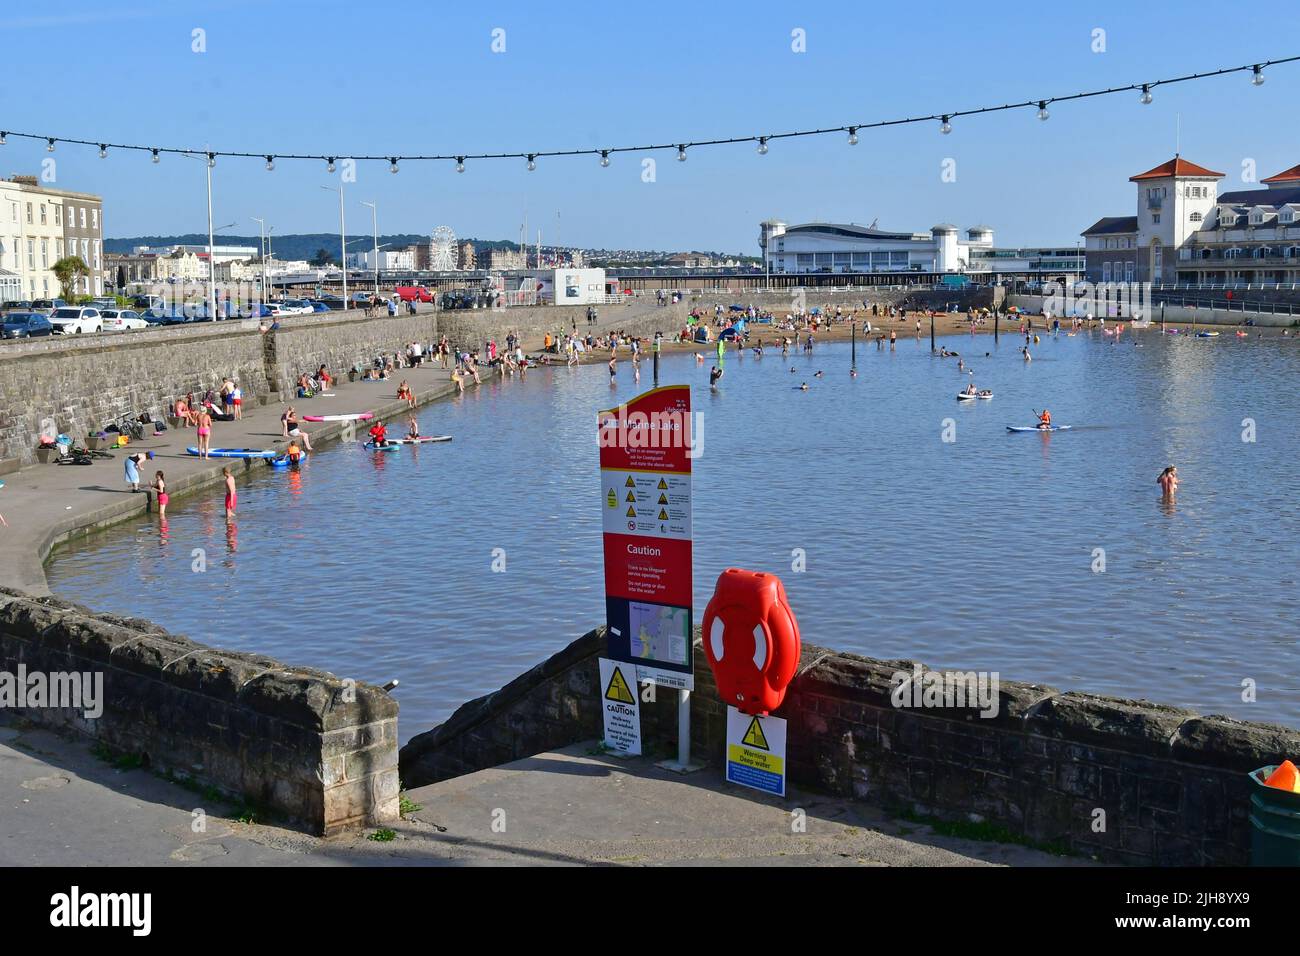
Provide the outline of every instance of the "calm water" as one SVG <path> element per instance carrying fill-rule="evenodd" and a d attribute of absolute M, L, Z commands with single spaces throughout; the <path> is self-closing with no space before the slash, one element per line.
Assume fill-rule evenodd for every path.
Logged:
<path fill-rule="evenodd" d="M 987 359 L 992 337 L 945 339 L 973 363 L 977 385 L 997 391 L 990 402 L 958 403 L 956 359 L 931 358 L 927 342 L 900 341 L 896 354 L 858 345 L 859 378 L 849 379 L 849 345 L 822 345 L 814 356 L 728 358 L 721 389 L 710 394 L 707 369 L 688 356 L 664 357 L 662 380 L 693 383 L 695 408 L 704 412 L 704 455 L 694 463 L 696 622 L 721 568 L 737 564 L 781 573 L 807 641 L 877 657 L 911 657 L 932 665 L 999 671 L 1004 679 L 1030 680 L 1300 726 L 1295 469 L 1300 454 L 1299 342 L 1289 338 L 1200 340 L 1147 333 L 1140 347 L 1082 335 L 1043 340 L 1026 365 L 1012 335 Z M 241 488 L 238 528 L 227 533 L 217 492 L 175 506 L 164 535 L 153 517 L 119 526 L 58 554 L 48 573 L 53 590 L 102 609 L 147 616 L 176 631 L 219 646 L 262 651 L 371 682 L 399 678 L 403 740 L 434 725 L 466 700 L 493 690 L 603 620 L 600 515 L 594 412 L 650 387 L 648 366 L 638 386 L 625 366 L 613 391 L 602 367 L 546 369 L 421 410 L 424 432 L 454 434 L 452 443 L 377 455 L 355 444 L 329 446 L 296 475 L 264 471 Z M 1045 403 L 1072 432 L 1008 435 L 1005 424 L 1028 424 Z M 1169 462 L 1178 465 L 1183 484 L 1175 507 L 1162 506 L 1154 480 Z M 193 548 L 207 549 L 207 573 L 190 573 Z M 1242 703 L 1241 681 L 1257 681 L 1258 702 Z M 491 572 L 493 548 L 505 548 L 506 572 Z M 1256 420 L 1257 442 L 1242 442 L 1242 420 Z M 806 572 L 790 573 L 795 548 L 806 550 Z M 1094 548 L 1105 548 L 1106 573 L 1092 573 Z M 940 440 L 947 418 L 955 420 L 956 442 Z"/>

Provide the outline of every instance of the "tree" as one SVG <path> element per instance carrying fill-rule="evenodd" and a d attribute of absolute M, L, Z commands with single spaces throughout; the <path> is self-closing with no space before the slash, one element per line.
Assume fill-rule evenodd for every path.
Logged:
<path fill-rule="evenodd" d="M 319 248 L 311 261 L 312 265 L 319 267 L 331 265 L 333 261 L 331 254 L 324 248 Z"/>
<path fill-rule="evenodd" d="M 123 266 L 119 265 L 117 268 L 116 277 L 116 283 L 115 287 L 119 290 L 125 290 L 127 283 L 125 270 Z"/>
<path fill-rule="evenodd" d="M 76 282 L 81 278 L 89 276 L 90 271 L 84 261 L 78 256 L 68 256 L 59 260 L 53 265 L 52 270 L 60 284 L 63 298 L 71 300 L 76 293 Z"/>

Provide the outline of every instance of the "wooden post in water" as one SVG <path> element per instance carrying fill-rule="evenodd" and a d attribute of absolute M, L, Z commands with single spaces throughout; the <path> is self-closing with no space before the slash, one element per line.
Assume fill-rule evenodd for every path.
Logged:
<path fill-rule="evenodd" d="M 999 322 L 1000 312 L 996 307 L 993 314 L 994 316 L 994 326 L 995 346 L 998 342 L 999 338 Z"/>
<path fill-rule="evenodd" d="M 851 322 L 851 369 L 856 369 L 856 321 Z"/>
<path fill-rule="evenodd" d="M 660 357 L 657 345 L 653 355 L 653 384 L 656 389 L 659 385 L 659 371 Z"/>
<path fill-rule="evenodd" d="M 935 326 L 933 310 L 930 310 L 930 332 L 931 348 L 932 354 L 935 350 Z"/>

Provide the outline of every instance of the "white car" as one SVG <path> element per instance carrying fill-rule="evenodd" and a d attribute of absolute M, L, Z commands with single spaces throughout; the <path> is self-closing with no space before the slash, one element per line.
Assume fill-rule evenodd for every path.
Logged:
<path fill-rule="evenodd" d="M 103 330 L 103 321 L 98 309 L 91 307 L 65 307 L 56 308 L 50 317 L 53 334 L 80 334 L 88 332 L 99 332 Z"/>
<path fill-rule="evenodd" d="M 281 317 L 290 314 L 279 302 L 269 302 L 264 304 L 264 307 L 271 317 Z"/>
<path fill-rule="evenodd" d="M 103 322 L 104 331 L 117 332 L 148 328 L 149 323 L 136 312 L 131 310 L 108 309 L 100 312 Z"/>
<path fill-rule="evenodd" d="M 313 310 L 311 309 L 310 305 L 301 300 L 290 299 L 283 300 L 280 304 L 286 314 L 295 315 L 301 315 L 312 314 Z"/>

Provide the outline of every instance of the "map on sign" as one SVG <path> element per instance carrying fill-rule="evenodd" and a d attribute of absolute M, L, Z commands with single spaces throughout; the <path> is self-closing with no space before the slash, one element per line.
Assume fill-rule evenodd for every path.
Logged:
<path fill-rule="evenodd" d="M 688 609 L 631 602 L 629 606 L 631 647 L 632 656 L 638 659 L 682 665 L 687 663 L 690 644 L 690 626 Z"/>

